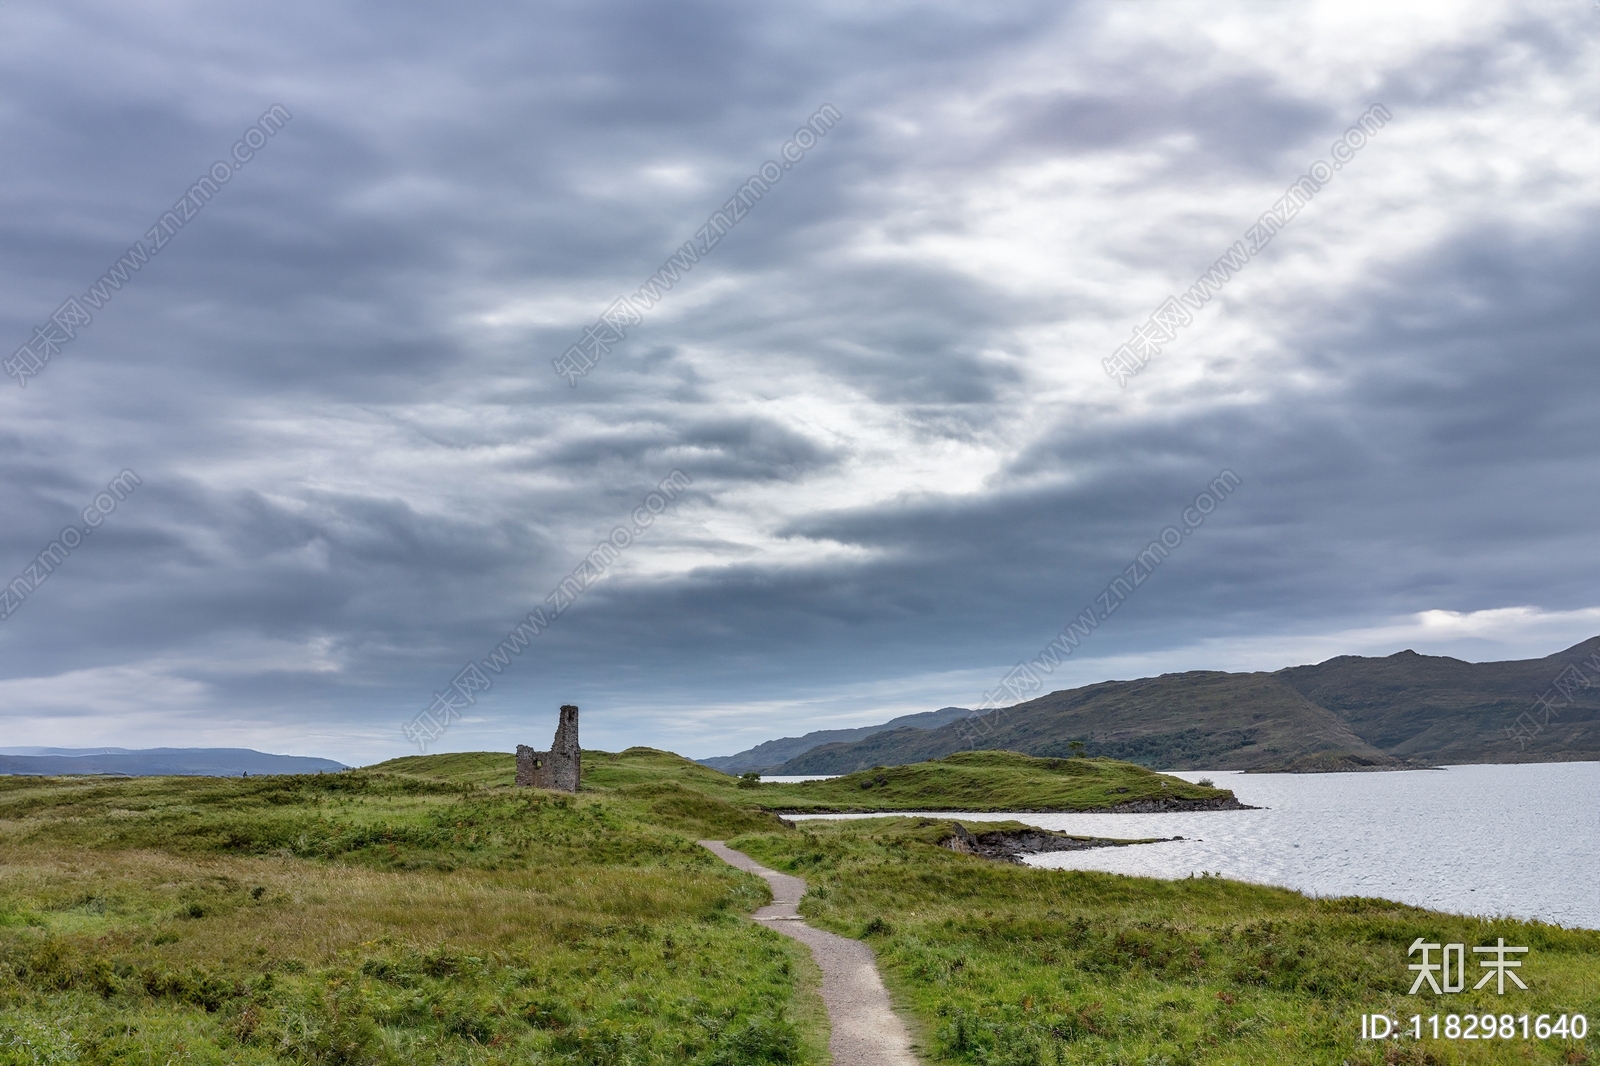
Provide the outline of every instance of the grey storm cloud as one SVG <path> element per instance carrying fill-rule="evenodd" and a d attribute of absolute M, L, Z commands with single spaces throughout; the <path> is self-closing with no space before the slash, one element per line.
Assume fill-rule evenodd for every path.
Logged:
<path fill-rule="evenodd" d="M 721 743 L 977 700 L 994 675 L 1043 644 L 1226 468 L 1244 483 L 1095 637 L 1094 656 L 1153 668 L 1292 635 L 1376 630 L 1424 612 L 1581 612 L 1592 607 L 1596 364 L 1593 28 L 1572 5 L 1489 5 L 1452 14 L 1374 11 L 1316 24 L 1309 5 L 1173 6 L 1149 20 L 1122 6 L 583 4 L 218 8 L 12 3 L 0 11 L 5 93 L 0 328 L 10 352 L 125 253 L 274 104 L 291 115 L 26 386 L 0 389 L 0 570 L 17 574 L 120 469 L 144 483 L 0 628 L 0 715 L 20 743 L 235 742 L 359 761 L 408 751 L 399 728 L 467 663 L 481 660 L 675 470 L 691 481 L 439 742 L 449 748 L 510 747 L 530 717 L 578 701 L 605 744 L 658 743 L 705 755 Z M 1136 379 L 1120 390 L 1100 364 L 1168 296 L 1183 292 L 1370 106 L 1394 116 Z M 825 103 L 841 116 L 574 389 L 550 365 L 615 299 L 635 291 Z"/>

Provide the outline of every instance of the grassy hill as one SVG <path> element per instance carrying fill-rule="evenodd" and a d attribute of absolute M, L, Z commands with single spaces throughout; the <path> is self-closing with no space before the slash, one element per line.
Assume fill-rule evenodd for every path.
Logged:
<path fill-rule="evenodd" d="M 991 719 L 975 746 L 1059 757 L 1070 754 L 1077 740 L 1087 753 L 1160 768 L 1341 770 L 1449 763 L 1600 759 L 1600 640 L 1599 636 L 1543 659 L 1479 664 L 1407 651 L 1383 658 L 1344 656 L 1321 664 L 1265 673 L 1188 672 L 1132 681 L 1114 681 L 1052 693 L 1008 708 Z M 971 722 L 956 722 L 938 729 L 884 732 L 855 743 L 820 746 L 775 769 L 782 774 L 837 773 L 939 757 L 974 746 Z M 1567 687 L 1557 711 L 1524 746 L 1508 735 L 1506 730 L 1570 669 L 1580 670 L 1592 687 Z"/>
<path fill-rule="evenodd" d="M 1340 717 L 1311 701 L 1275 675 L 1190 672 L 1128 682 L 1109 682 L 1050 694 L 1011 708 L 993 719 L 978 745 L 1058 758 L 1070 755 L 1076 740 L 1091 754 L 1160 767 L 1202 766 L 1213 769 L 1238 769 L 1282 763 L 1306 754 L 1327 753 L 1373 765 L 1393 765 L 1397 761 L 1363 741 Z M 967 749 L 972 728 L 966 723 L 955 723 L 937 730 L 880 734 L 856 745 L 820 747 L 778 769 L 782 773 L 842 773 L 866 765 L 917 761 Z"/>
<path fill-rule="evenodd" d="M 1128 763 L 1109 760 L 1036 758 L 1005 751 L 960 752 L 935 761 L 900 766 L 872 768 L 833 779 L 788 785 L 761 785 L 755 797 L 765 809 L 810 813 L 837 811 L 1076 811 L 1105 809 L 1146 801 L 1165 801 L 1175 805 L 1233 800 L 1232 791 L 1193 784 Z"/>
<path fill-rule="evenodd" d="M 812 879 L 805 910 L 826 926 L 873 943 L 936 1063 L 1359 1061 L 1357 1012 L 1403 1007 L 1404 949 L 1415 935 L 1506 938 L 1537 950 L 1538 982 L 1523 1008 L 1600 1011 L 1595 992 L 1600 935 L 1509 921 L 1482 923 L 1371 901 L 1313 901 L 1292 893 L 1218 881 L 1178 883 L 1034 870 L 956 854 L 938 845 L 952 827 L 934 819 L 881 819 L 789 829 L 771 810 L 797 804 L 956 807 L 994 801 L 1037 809 L 1184 789 L 1143 769 L 1097 760 L 1048 761 L 990 752 L 814 785 L 752 787 L 668 753 L 639 748 L 616 754 L 585 752 L 586 790 L 575 796 L 512 787 L 513 756 L 483 753 L 406 758 L 350 773 L 256 778 L 0 779 L 0 1066 L 84 1063 L 340 1066 L 683 1063 L 698 1066 L 804 1066 L 825 1061 L 826 1030 L 809 957 L 797 944 L 743 917 L 769 897 L 762 881 L 727 867 L 692 842 L 702 837 L 736 838 L 758 856 Z M 1510 1043 L 1475 1049 L 1473 1062 L 1527 1061 Z M 1549 1047 L 1580 1062 L 1593 1044 Z"/>
<path fill-rule="evenodd" d="M 1407 651 L 1383 658 L 1342 656 L 1320 664 L 1281 670 L 1278 675 L 1303 695 L 1339 715 L 1365 740 L 1393 755 L 1445 763 L 1505 761 L 1592 760 L 1600 757 L 1600 636 L 1541 659 L 1480 663 Z M 1554 712 L 1522 746 L 1505 732 L 1546 692 L 1554 695 Z"/>
<path fill-rule="evenodd" d="M 826 1047 L 819 1002 L 807 990 L 813 967 L 803 950 L 740 917 L 767 898 L 764 883 L 727 867 L 692 842 L 700 835 L 783 830 L 775 816 L 688 790 L 675 804 L 643 792 L 570 796 L 508 787 L 513 756 L 498 754 L 399 759 L 390 768 L 298 777 L 85 779 L 0 778 L 0 1064 L 86 1063 L 384 1064 L 572 1062 L 818 1063 Z"/>
<path fill-rule="evenodd" d="M 825 781 L 749 784 L 664 751 L 640 747 L 619 753 L 583 752 L 585 790 L 611 793 L 669 821 L 701 818 L 700 811 L 717 810 L 717 822 L 705 826 L 707 836 L 741 823 L 751 812 L 822 813 L 877 811 L 1075 811 L 1103 809 L 1148 800 L 1199 803 L 1233 800 L 1232 791 L 1194 784 L 1128 763 L 1108 760 L 1038 758 L 1002 751 L 958 753 L 941 760 L 889 768 L 880 767 Z M 398 758 L 370 770 L 495 786 L 509 786 L 514 779 L 514 757 L 495 753 Z"/>
<path fill-rule="evenodd" d="M 741 918 L 766 899 L 764 883 L 721 864 L 694 840 L 789 832 L 773 809 L 1087 807 L 1162 792 L 1202 798 L 1219 794 L 1125 765 L 1078 760 L 1056 763 L 996 752 L 846 781 L 755 788 L 670 753 L 637 747 L 621 753 L 585 752 L 585 790 L 578 797 L 513 787 L 514 757 L 506 752 L 409 757 L 340 774 L 237 778 L 0 778 L 0 1063 L 367 1063 L 680 1062 L 710 1065 L 821 1063 L 826 1042 L 811 960 L 794 943 Z"/>

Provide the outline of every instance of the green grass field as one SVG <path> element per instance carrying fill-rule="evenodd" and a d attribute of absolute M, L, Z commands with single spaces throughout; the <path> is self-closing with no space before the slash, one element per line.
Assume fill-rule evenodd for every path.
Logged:
<path fill-rule="evenodd" d="M 696 835 L 779 828 L 774 817 L 716 801 L 680 802 L 673 786 L 580 797 L 480 786 L 471 770 L 511 757 L 458 757 L 435 778 L 379 772 L 251 779 L 155 778 L 129 780 L 0 778 L 0 1063 L 707 1063 L 822 1062 L 825 1044 L 819 1002 L 805 991 L 814 967 L 793 943 L 742 918 L 767 897 L 764 883 L 726 867 L 692 842 Z"/>
<path fill-rule="evenodd" d="M 617 755 L 585 752 L 585 791 L 576 797 L 511 788 L 512 756 L 491 753 L 404 759 L 361 771 L 312 777 L 80 779 L 0 778 L 0 1063 L 318 1063 L 804 1064 L 825 1062 L 826 1030 L 809 958 L 791 941 L 744 919 L 767 891 L 694 845 L 698 837 L 734 838 L 764 862 L 798 871 L 815 887 L 804 908 L 824 926 L 871 941 L 922 1035 L 930 1062 L 1385 1062 L 1353 1042 L 1360 1010 L 1405 1009 L 1403 951 L 1416 931 L 1473 938 L 1494 933 L 1535 947 L 1535 1002 L 1598 1015 L 1600 935 L 1503 922 L 1491 926 L 1371 901 L 1311 901 L 1292 893 L 1208 880 L 1175 884 L 1008 867 L 937 848 L 942 827 L 901 819 L 787 829 L 771 811 L 889 805 L 898 809 L 1090 806 L 1190 787 L 1123 764 L 983 755 L 799 786 L 749 786 L 666 753 L 637 748 Z M 1581 1062 L 1589 1045 L 1538 1045 L 1529 1059 L 1510 1047 L 1431 1045 L 1401 1062 Z"/>
<path fill-rule="evenodd" d="M 1210 878 L 1164 881 L 1088 872 L 1040 870 L 1000 864 L 938 847 L 950 823 L 902 818 L 806 824 L 802 832 L 752 834 L 729 842 L 767 865 L 806 877 L 810 887 L 801 912 L 823 928 L 871 942 L 891 990 L 922 1027 L 922 1044 L 932 1062 L 1017 1066 L 1061 1063 L 1180 1064 L 1586 1063 L 1600 1055 L 1600 1035 L 1581 1041 L 1359 1041 L 1362 1013 L 1386 1013 L 1398 1019 L 1476 1012 L 1581 1014 L 1600 1022 L 1600 933 L 1511 920 L 1487 921 L 1446 915 L 1375 899 L 1310 899 L 1295 892 Z M 1430 942 L 1527 945 L 1530 992 L 1496 996 L 1492 988 L 1448 996 L 1408 995 L 1407 948 L 1418 935 Z"/>

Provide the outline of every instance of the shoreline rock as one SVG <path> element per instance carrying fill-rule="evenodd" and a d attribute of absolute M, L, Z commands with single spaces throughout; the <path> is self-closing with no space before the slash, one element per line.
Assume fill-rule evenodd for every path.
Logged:
<path fill-rule="evenodd" d="M 953 823 L 953 834 L 940 842 L 942 846 L 957 853 L 971 854 L 993 860 L 1021 864 L 1023 855 L 1125 846 L 1185 839 L 1181 836 L 1130 840 L 1076 836 L 1037 829 L 1009 830 L 992 830 L 975 834 L 959 823 Z"/>
<path fill-rule="evenodd" d="M 1106 807 L 1081 810 L 1070 813 L 1172 813 L 1204 811 L 1258 810 L 1264 808 L 1243 804 L 1235 796 L 1231 795 L 1206 799 L 1189 799 L 1173 796 L 1137 799 Z"/>

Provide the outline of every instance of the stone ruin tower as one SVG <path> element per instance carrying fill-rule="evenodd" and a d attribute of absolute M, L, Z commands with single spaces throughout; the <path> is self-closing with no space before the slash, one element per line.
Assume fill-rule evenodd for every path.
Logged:
<path fill-rule="evenodd" d="M 535 787 L 576 793 L 579 789 L 581 770 L 581 751 L 579 743 L 578 714 L 580 709 L 574 705 L 562 705 L 559 722 L 550 751 L 539 751 L 525 745 L 518 745 L 516 753 L 516 786 Z"/>

